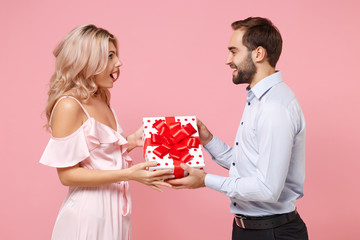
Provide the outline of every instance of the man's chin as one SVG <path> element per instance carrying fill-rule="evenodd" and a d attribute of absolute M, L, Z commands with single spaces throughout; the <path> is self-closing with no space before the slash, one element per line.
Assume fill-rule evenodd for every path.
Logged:
<path fill-rule="evenodd" d="M 232 82 L 236 85 L 245 83 L 242 81 L 243 80 L 239 78 L 234 76 L 232 80 L 234 81 Z"/>
<path fill-rule="evenodd" d="M 239 77 L 239 75 L 233 76 L 233 83 L 237 85 L 240 84 L 250 84 L 251 80 L 253 76 L 254 75 L 249 76 L 251 75 L 245 75 L 241 74 Z"/>

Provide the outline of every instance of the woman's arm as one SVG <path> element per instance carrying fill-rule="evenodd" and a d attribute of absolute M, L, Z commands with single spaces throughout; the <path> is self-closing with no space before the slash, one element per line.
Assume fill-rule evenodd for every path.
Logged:
<path fill-rule="evenodd" d="M 62 184 L 68 186 L 96 186 L 124 181 L 133 180 L 137 181 L 157 190 L 162 190 L 156 185 L 169 186 L 171 185 L 159 180 L 163 179 L 167 179 L 175 177 L 171 174 L 171 170 L 164 170 L 153 172 L 146 171 L 147 167 L 156 166 L 157 162 L 147 162 L 135 165 L 127 169 L 117 170 L 95 170 L 79 167 L 79 164 L 71 167 L 62 168 L 58 168 L 58 174 Z M 70 98 L 65 98 L 58 103 L 54 111 L 51 124 L 53 137 L 58 138 L 64 138 L 75 132 L 83 123 L 87 118 L 80 105 L 74 100 Z"/>
<path fill-rule="evenodd" d="M 155 172 L 151 172 L 146 169 L 149 167 L 157 166 L 157 162 L 152 161 L 150 162 L 140 163 L 133 166 L 129 168 L 120 170 L 96 170 L 79 167 L 79 164 L 71 167 L 65 168 L 58 168 L 58 173 L 61 183 L 66 186 L 79 186 L 92 187 L 96 186 L 124 181 L 134 180 L 144 184 L 156 190 L 162 191 L 157 185 L 171 187 L 171 185 L 162 181 L 174 177 L 171 173 L 172 170 L 160 170 Z"/>

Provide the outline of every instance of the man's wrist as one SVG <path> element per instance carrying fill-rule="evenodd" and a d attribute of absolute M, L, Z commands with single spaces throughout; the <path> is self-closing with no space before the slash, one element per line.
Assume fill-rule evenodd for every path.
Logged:
<path fill-rule="evenodd" d="M 205 179 L 207 174 L 205 172 L 202 178 L 202 186 L 200 187 L 206 187 L 205 183 Z"/>
<path fill-rule="evenodd" d="M 203 146 L 207 145 L 213 138 L 213 135 L 210 133 L 209 137 L 204 141 Z"/>

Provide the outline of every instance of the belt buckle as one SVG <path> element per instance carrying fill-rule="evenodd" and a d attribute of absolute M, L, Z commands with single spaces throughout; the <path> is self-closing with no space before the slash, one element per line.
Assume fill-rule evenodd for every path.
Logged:
<path fill-rule="evenodd" d="M 239 216 L 235 215 L 235 221 L 238 227 L 245 229 L 245 225 L 243 219 L 246 219 L 246 217 Z"/>

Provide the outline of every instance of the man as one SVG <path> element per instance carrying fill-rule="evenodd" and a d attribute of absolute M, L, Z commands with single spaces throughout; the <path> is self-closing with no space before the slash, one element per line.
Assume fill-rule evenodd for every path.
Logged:
<path fill-rule="evenodd" d="M 281 72 L 274 70 L 282 49 L 282 38 L 276 27 L 268 19 L 253 17 L 232 23 L 233 32 L 228 46 L 229 54 L 226 63 L 233 70 L 233 83 L 238 84 L 248 84 L 247 91 L 247 99 L 244 111 L 237 133 L 234 146 L 232 148 L 214 136 L 210 132 L 202 122 L 198 121 L 198 125 L 201 142 L 217 164 L 229 170 L 229 177 L 212 175 L 184 164 L 180 166 L 189 173 L 188 177 L 168 181 L 175 188 L 197 188 L 205 186 L 220 192 L 231 198 L 231 211 L 234 215 L 232 239 L 250 240 L 285 239 L 308 239 L 306 227 L 296 210 L 296 200 L 302 197 L 305 173 L 305 123 L 302 111 L 296 97 L 289 87 L 282 80 Z"/>

